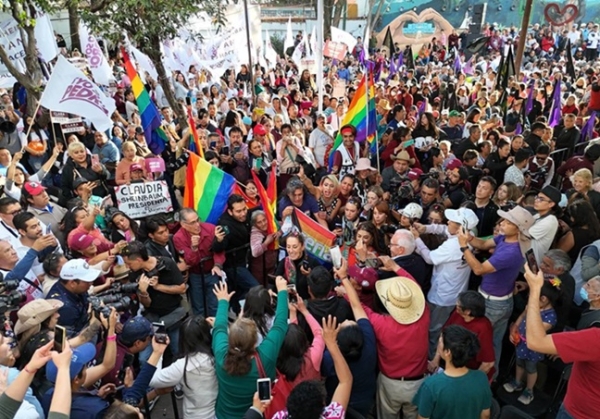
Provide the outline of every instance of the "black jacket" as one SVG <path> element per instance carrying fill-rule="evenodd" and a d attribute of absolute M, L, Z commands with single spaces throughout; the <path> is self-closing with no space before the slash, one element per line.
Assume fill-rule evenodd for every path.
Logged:
<path fill-rule="evenodd" d="M 169 258 L 173 259 L 176 263 L 180 263 L 180 255 L 177 251 L 171 237 L 170 237 L 167 244 L 168 250 L 164 247 L 149 239 L 145 241 L 145 245 L 149 255 L 152 256 L 160 256 Z"/>
<path fill-rule="evenodd" d="M 109 177 L 109 171 L 103 166 L 102 172 L 98 173 L 92 169 L 91 157 L 89 155 L 86 157 L 87 161 L 87 167 L 83 167 L 76 163 L 69 157 L 63 169 L 61 181 L 61 186 L 64 196 L 67 200 L 75 197 L 73 183 L 76 178 L 82 177 L 91 182 L 94 181 L 99 181 L 97 187 L 92 190 L 92 194 L 101 197 L 105 197 L 109 192 L 107 188 L 104 184 L 105 180 Z"/>
<path fill-rule="evenodd" d="M 463 159 L 464 153 L 468 150 L 477 150 L 477 145 L 470 140 L 470 138 L 466 138 L 461 141 L 452 147 L 452 151 L 456 157 L 462 161 Z"/>
<path fill-rule="evenodd" d="M 236 220 L 226 211 L 220 218 L 217 225 L 222 227 L 226 227 L 229 231 L 222 242 L 218 242 L 215 236 L 212 247 L 214 253 L 223 252 L 227 252 L 224 268 L 247 267 L 247 258 L 250 240 L 250 226 L 248 222 L 243 223 Z M 233 249 L 238 249 L 233 251 Z"/>
<path fill-rule="evenodd" d="M 484 169 L 488 169 L 490 173 L 489 173 L 496 181 L 497 185 L 501 185 L 504 181 L 504 175 L 506 171 L 509 166 L 507 163 L 507 159 L 502 159 L 497 152 L 498 151 L 490 153 L 483 166 Z"/>
<path fill-rule="evenodd" d="M 399 266 L 407 271 L 418 283 L 425 294 L 430 290 L 432 269 L 429 265 L 428 266 L 420 255 L 413 253 L 414 254 L 403 256 L 395 257 L 394 260 Z M 378 271 L 378 275 L 379 279 L 388 279 L 396 276 L 395 272 L 382 271 Z"/>
<path fill-rule="evenodd" d="M 479 222 L 477 227 L 478 237 L 487 237 L 493 235 L 493 231 L 496 224 L 500 217 L 497 213 L 499 208 L 491 199 L 488 204 L 484 208 L 476 210 L 476 214 L 479 218 Z"/>
<path fill-rule="evenodd" d="M 566 149 L 568 150 L 565 156 L 565 160 L 570 157 L 573 153 L 574 148 L 580 138 L 581 134 L 580 130 L 575 126 L 566 130 L 564 126 L 556 136 L 555 150 Z M 555 161 L 556 165 L 560 165 L 563 161 Z"/>

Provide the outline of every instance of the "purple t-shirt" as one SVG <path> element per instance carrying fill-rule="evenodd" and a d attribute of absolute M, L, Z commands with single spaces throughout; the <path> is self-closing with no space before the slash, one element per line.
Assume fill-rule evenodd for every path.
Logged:
<path fill-rule="evenodd" d="M 506 243 L 504 234 L 494 237 L 496 245 L 494 252 L 488 261 L 494 266 L 495 272 L 483 276 L 481 285 L 481 289 L 486 293 L 493 296 L 501 297 L 510 294 L 514 289 L 515 282 L 519 272 L 524 264 L 524 258 L 521 252 L 519 242 L 510 243 Z"/>

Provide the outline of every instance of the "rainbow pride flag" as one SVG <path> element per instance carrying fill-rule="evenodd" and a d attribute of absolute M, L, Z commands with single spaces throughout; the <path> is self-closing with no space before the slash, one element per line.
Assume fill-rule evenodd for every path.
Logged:
<path fill-rule="evenodd" d="M 274 172 L 269 175 L 268 185 L 266 190 L 254 170 L 251 170 L 252 177 L 256 185 L 263 209 L 264 210 L 268 225 L 267 230 L 268 234 L 272 234 L 278 231 L 278 226 L 275 217 L 277 205 L 277 179 Z M 277 248 L 277 241 L 275 241 L 271 244 L 272 248 Z"/>
<path fill-rule="evenodd" d="M 129 57 L 124 48 L 121 48 L 124 63 L 127 75 L 131 81 L 131 85 L 139 111 L 146 141 L 148 146 L 153 153 L 158 155 L 165 149 L 166 145 L 169 141 L 166 134 L 161 127 L 161 117 L 156 106 L 152 101 L 147 91 Z"/>
<path fill-rule="evenodd" d="M 196 126 L 191 109 L 187 107 L 188 123 L 190 129 L 190 133 L 189 150 L 193 152 L 198 154 L 202 158 L 204 158 L 204 152 L 199 139 L 197 130 Z"/>
<path fill-rule="evenodd" d="M 235 180 L 232 176 L 215 167 L 194 153 L 190 153 L 186 175 L 186 184 L 183 201 L 184 207 L 189 208 L 193 208 L 197 213 L 201 221 L 213 224 L 217 223 L 219 218 L 225 211 L 228 199 L 234 190 Z"/>
<path fill-rule="evenodd" d="M 360 142 L 368 140 L 372 152 L 376 152 L 376 146 L 377 118 L 375 102 L 375 92 L 372 74 L 370 73 L 368 79 L 365 75 L 361 80 L 346 114 L 342 122 L 342 126 L 349 124 L 355 126 L 357 133 L 356 139 Z M 342 137 L 339 131 L 329 156 L 329 168 L 333 167 L 333 162 L 335 151 L 339 148 L 342 143 Z"/>
<path fill-rule="evenodd" d="M 334 244 L 336 237 L 335 233 L 332 232 L 299 210 L 294 208 L 293 219 L 293 223 L 304 236 L 305 238 L 305 248 L 309 253 L 326 264 L 331 262 L 330 252 L 329 250 Z"/>

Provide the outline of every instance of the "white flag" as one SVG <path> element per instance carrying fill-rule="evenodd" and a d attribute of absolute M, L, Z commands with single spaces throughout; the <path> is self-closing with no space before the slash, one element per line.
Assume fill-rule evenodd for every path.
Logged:
<path fill-rule="evenodd" d="M 110 66 L 107 61 L 105 56 L 96 39 L 88 30 L 84 25 L 80 24 L 79 30 L 82 52 L 86 55 L 94 80 L 100 85 L 108 86 L 111 78 L 114 79 Z"/>
<path fill-rule="evenodd" d="M 47 62 L 51 61 L 57 56 L 59 52 L 49 15 L 39 11 L 36 20 L 34 32 L 36 41 L 36 45 L 42 59 Z"/>
<path fill-rule="evenodd" d="M 312 31 L 310 37 L 310 58 L 314 58 L 317 52 L 317 47 L 316 30 L 316 26 L 317 25 L 313 26 Z"/>
<path fill-rule="evenodd" d="M 66 112 L 81 116 L 92 122 L 98 131 L 104 131 L 112 127 L 111 116 L 116 108 L 114 100 L 103 93 L 83 72 L 67 61 L 63 56 L 59 54 L 59 57 L 41 98 L 41 105 L 50 110 Z"/>
<path fill-rule="evenodd" d="M 335 41 L 335 42 L 339 42 L 343 43 L 348 46 L 348 51 L 353 51 L 357 43 L 357 41 L 355 37 L 349 33 L 333 26 L 331 26 L 331 39 Z"/>
<path fill-rule="evenodd" d="M 298 67 L 300 68 L 301 64 L 302 56 L 305 50 L 305 42 L 301 41 L 296 47 L 291 57 Z"/>
<path fill-rule="evenodd" d="M 266 40 L 265 53 L 264 55 L 266 59 L 269 63 L 272 68 L 274 68 L 277 62 L 278 57 L 276 52 L 272 46 L 268 30 L 266 32 Z"/>
<path fill-rule="evenodd" d="M 284 55 L 288 48 L 293 47 L 294 45 L 294 37 L 292 31 L 291 21 L 291 17 L 290 16 L 288 22 L 287 27 L 287 31 L 286 38 L 284 42 Z"/>
<path fill-rule="evenodd" d="M 156 69 L 152 61 L 148 56 L 132 45 L 130 45 L 130 49 L 136 61 L 141 69 L 149 74 L 154 80 L 158 80 L 158 74 Z"/>

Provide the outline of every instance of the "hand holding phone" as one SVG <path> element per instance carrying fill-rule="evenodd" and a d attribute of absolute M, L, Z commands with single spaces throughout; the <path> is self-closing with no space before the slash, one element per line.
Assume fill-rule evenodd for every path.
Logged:
<path fill-rule="evenodd" d="M 91 157 L 91 161 L 92 165 L 99 164 L 100 162 L 99 156 L 96 154 L 92 154 Z"/>
<path fill-rule="evenodd" d="M 167 342 L 167 337 L 166 328 L 163 321 L 159 323 L 157 322 L 153 322 L 154 336 L 157 342 L 161 344 L 166 344 Z"/>
<path fill-rule="evenodd" d="M 63 351 L 65 345 L 66 339 L 66 330 L 63 326 L 56 325 L 54 331 L 54 350 L 60 353 Z"/>
<path fill-rule="evenodd" d="M 342 263 L 342 256 L 341 251 L 339 246 L 335 246 L 330 248 L 330 254 L 332 262 L 335 268 L 338 269 L 341 267 Z M 341 224 L 340 227 L 341 229 Z"/>
<path fill-rule="evenodd" d="M 539 268 L 537 262 L 533 249 L 529 249 L 525 254 L 526 260 L 530 270 L 531 270 L 533 274 L 537 274 L 539 272 Z"/>
<path fill-rule="evenodd" d="M 271 397 L 271 380 L 272 379 L 268 378 L 257 379 L 257 389 L 259 400 L 264 401 L 270 401 Z"/>

